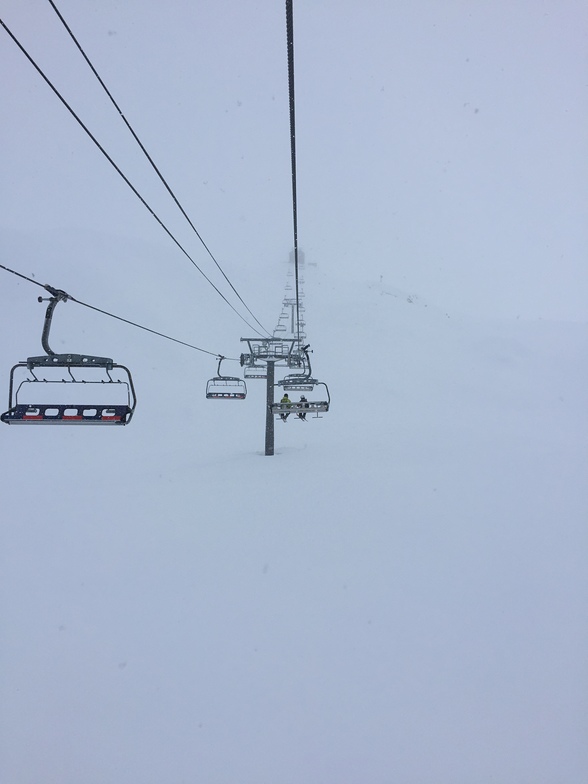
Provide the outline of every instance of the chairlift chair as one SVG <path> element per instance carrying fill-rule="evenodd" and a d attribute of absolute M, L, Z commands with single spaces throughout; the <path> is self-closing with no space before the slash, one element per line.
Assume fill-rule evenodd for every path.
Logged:
<path fill-rule="evenodd" d="M 263 380 L 267 379 L 267 366 L 262 366 L 255 365 L 251 366 L 244 366 L 244 375 L 245 379 L 250 380 Z"/>
<path fill-rule="evenodd" d="M 292 374 L 287 376 L 283 379 L 277 382 L 277 386 L 283 387 L 284 392 L 295 391 L 313 391 L 315 386 L 317 386 L 321 383 L 316 379 L 312 378 L 305 374 Z"/>
<path fill-rule="evenodd" d="M 7 424 L 100 425 L 126 425 L 131 421 L 136 405 L 136 397 L 131 373 L 125 366 L 117 364 L 110 358 L 78 354 L 57 354 L 51 350 L 48 342 L 53 312 L 57 303 L 70 298 L 65 292 L 44 286 L 51 294 L 46 313 L 42 337 L 42 345 L 47 354 L 30 358 L 13 366 L 10 373 L 9 392 L 9 409 L 0 416 L 1 421 Z M 39 301 L 47 301 L 39 296 Z"/>
<path fill-rule="evenodd" d="M 295 391 L 312 391 L 314 387 L 322 383 L 312 377 L 312 372 L 308 350 L 308 346 L 299 346 L 298 350 L 294 353 L 297 359 L 297 364 L 291 363 L 290 367 L 296 367 L 301 368 L 303 372 L 289 374 L 277 382 L 277 386 L 283 387 L 285 393 L 290 390 Z"/>
<path fill-rule="evenodd" d="M 213 399 L 236 400 L 242 400 L 246 398 L 247 390 L 245 381 L 241 378 L 221 375 L 221 364 L 224 358 L 220 355 L 218 365 L 217 376 L 209 380 L 206 387 L 206 399 Z"/>
<path fill-rule="evenodd" d="M 304 364 L 306 368 L 306 372 L 302 374 L 290 374 L 276 384 L 283 388 L 285 394 L 291 391 L 304 391 L 313 392 L 318 387 L 324 387 L 324 396 L 313 395 L 313 400 L 297 401 L 291 401 L 287 403 L 277 402 L 270 405 L 271 410 L 277 417 L 286 414 L 301 414 L 314 413 L 318 419 L 320 413 L 328 412 L 330 407 L 330 393 L 326 384 L 312 377 L 312 371 L 308 349 L 308 346 L 302 346 L 300 350 L 305 358 Z"/>
<path fill-rule="evenodd" d="M 50 357 L 32 357 L 14 366 L 10 373 L 9 396 L 9 409 L 0 416 L 1 421 L 7 424 L 52 424 L 125 425 L 130 422 L 136 405 L 136 396 L 130 371 L 124 366 L 114 363 L 112 359 L 77 355 L 53 355 L 51 363 L 44 361 Z"/>

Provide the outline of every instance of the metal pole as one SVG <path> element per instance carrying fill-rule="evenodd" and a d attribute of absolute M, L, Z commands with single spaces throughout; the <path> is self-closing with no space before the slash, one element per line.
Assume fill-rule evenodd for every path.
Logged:
<path fill-rule="evenodd" d="M 56 354 L 50 347 L 48 342 L 53 312 L 59 300 L 55 297 L 51 297 L 46 311 L 41 341 L 44 351 L 50 356 Z M 39 302 L 43 301 L 43 297 L 38 297 Z"/>
<path fill-rule="evenodd" d="M 274 415 L 271 409 L 271 405 L 274 401 L 274 392 L 275 362 L 272 360 L 267 360 L 267 384 L 266 407 L 265 443 L 265 455 L 268 456 L 274 455 Z"/>

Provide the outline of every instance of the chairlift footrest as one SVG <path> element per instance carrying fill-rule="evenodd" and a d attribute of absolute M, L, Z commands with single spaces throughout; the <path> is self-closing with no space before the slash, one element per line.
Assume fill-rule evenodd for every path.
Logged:
<path fill-rule="evenodd" d="M 325 412 L 329 411 L 329 403 L 326 401 L 308 401 L 306 402 L 295 402 L 285 403 L 277 402 L 270 405 L 271 411 L 276 414 L 289 413 L 302 413 Z"/>
<path fill-rule="evenodd" d="M 54 424 L 63 425 L 67 424 L 94 425 L 127 425 L 133 415 L 133 409 L 126 405 L 95 406 L 91 405 L 53 404 L 18 404 L 0 416 L 0 420 L 7 424 Z"/>
<path fill-rule="evenodd" d="M 245 393 L 229 392 L 208 392 L 206 395 L 206 399 L 226 399 L 243 400 L 247 397 Z"/>

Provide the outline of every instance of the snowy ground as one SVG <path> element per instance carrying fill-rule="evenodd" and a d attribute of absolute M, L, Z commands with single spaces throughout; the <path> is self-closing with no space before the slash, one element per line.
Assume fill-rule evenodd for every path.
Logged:
<path fill-rule="evenodd" d="M 588 775 L 587 732 L 586 607 L 587 411 L 586 324 L 478 321 L 452 313 L 382 280 L 326 276 L 319 265 L 306 271 L 308 334 L 314 349 L 314 374 L 330 385 L 333 410 L 320 421 L 276 423 L 276 456 L 263 457 L 264 384 L 252 381 L 246 402 L 205 401 L 205 379 L 216 372 L 215 363 L 67 303 L 55 317 L 55 343 L 111 355 L 133 368 L 140 403 L 129 428 L 2 428 L 2 441 L 2 780 L 10 784 L 251 783 L 440 784 L 582 784 Z M 3 368 L 37 352 L 43 310 L 31 285 L 10 280 L 6 319 L 14 331 L 1 345 Z M 106 346 L 79 346 L 64 332 L 69 320 L 85 327 L 89 343 L 105 335 Z"/>

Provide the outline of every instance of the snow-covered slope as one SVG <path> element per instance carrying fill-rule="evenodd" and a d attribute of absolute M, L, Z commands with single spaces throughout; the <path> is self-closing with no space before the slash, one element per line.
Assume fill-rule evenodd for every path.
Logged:
<path fill-rule="evenodd" d="M 307 322 L 315 375 L 329 383 L 333 409 L 320 421 L 276 423 L 276 456 L 263 457 L 264 383 L 252 381 L 246 402 L 205 401 L 204 381 L 216 371 L 215 362 L 67 303 L 55 317 L 55 342 L 67 349 L 110 353 L 134 370 L 140 404 L 129 428 L 2 428 L 2 769 L 6 783 L 113 784 L 307 782 L 440 784 L 502 782 L 582 784 L 586 775 L 586 508 L 586 326 L 578 324 L 473 321 L 397 287 L 391 279 L 348 278 L 323 261 L 306 271 Z M 118 280 L 108 279 L 103 301 L 87 294 L 85 299 L 178 336 L 238 354 L 240 327 L 213 326 L 185 301 L 158 309 L 150 294 L 158 287 L 144 249 L 128 246 Z M 6 380 L 10 364 L 37 352 L 42 313 L 30 284 L 9 280 L 0 351 Z M 142 313 L 130 291 L 142 262 L 141 290 L 148 292 Z M 88 266 L 70 292 L 83 300 Z M 279 287 L 269 297 L 279 305 Z"/>

